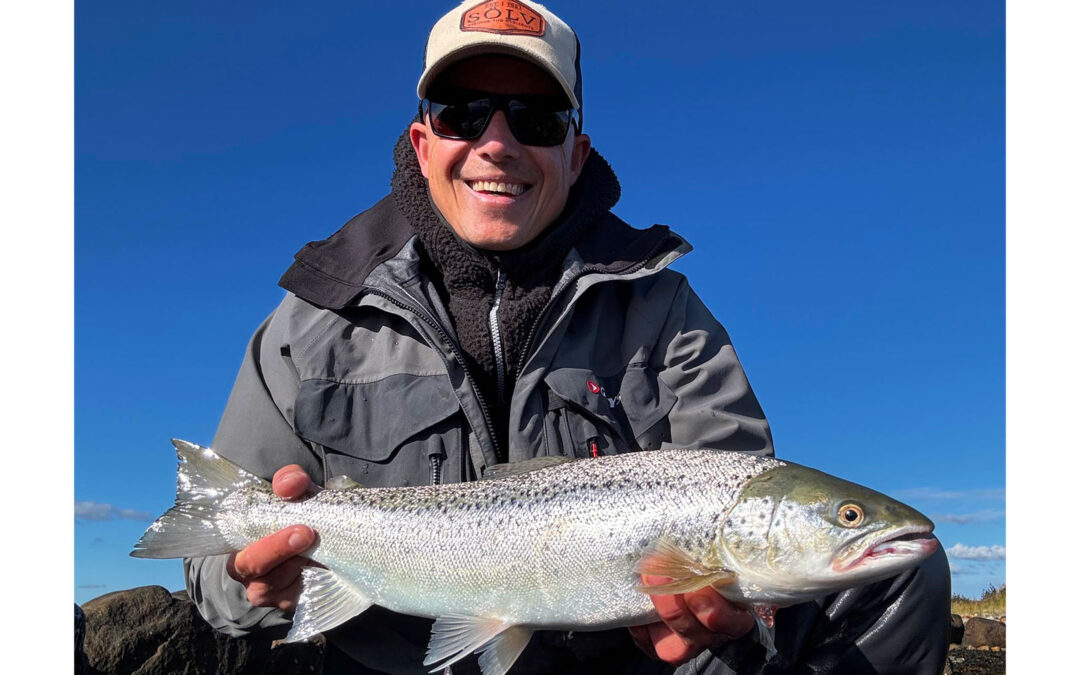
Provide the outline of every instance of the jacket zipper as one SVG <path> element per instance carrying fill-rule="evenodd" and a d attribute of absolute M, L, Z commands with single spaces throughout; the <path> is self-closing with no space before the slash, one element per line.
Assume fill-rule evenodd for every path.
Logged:
<path fill-rule="evenodd" d="M 442 460 L 439 455 L 432 455 L 429 457 L 430 463 L 430 485 L 437 485 L 441 483 L 441 470 Z"/>
<path fill-rule="evenodd" d="M 489 325 L 495 357 L 496 369 L 497 399 L 500 403 L 504 401 L 506 369 L 505 359 L 497 315 L 505 287 L 506 279 L 503 269 L 498 269 L 493 304 L 489 314 Z"/>
<path fill-rule="evenodd" d="M 490 412 L 483 398 L 480 394 L 475 381 L 467 366 L 461 349 L 441 325 L 419 308 L 403 302 L 380 289 L 368 286 L 366 290 L 371 293 L 385 299 L 401 309 L 411 312 L 434 329 L 438 334 L 450 347 L 461 366 L 478 402 L 495 456 L 502 459 L 502 455 L 492 422 Z"/>

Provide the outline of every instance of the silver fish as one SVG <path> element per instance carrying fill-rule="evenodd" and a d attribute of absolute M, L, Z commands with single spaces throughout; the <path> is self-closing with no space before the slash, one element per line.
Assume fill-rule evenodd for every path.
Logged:
<path fill-rule="evenodd" d="M 148 558 L 206 556 L 233 552 L 284 527 L 305 523 L 319 534 L 318 543 L 305 554 L 327 568 L 304 567 L 301 594 L 287 641 L 302 640 L 336 626 L 376 604 L 396 612 L 435 619 L 425 663 L 435 672 L 477 651 L 483 675 L 504 675 L 538 629 L 585 631 L 646 624 L 658 619 L 648 594 L 683 593 L 709 586 L 731 601 L 753 607 L 759 624 L 759 637 L 772 656 L 772 616 L 775 609 L 897 574 L 929 556 L 938 546 L 931 521 L 917 511 L 875 491 L 796 464 L 740 453 L 705 450 L 662 450 L 570 461 L 541 458 L 488 472 L 504 476 L 476 482 L 399 488 L 365 488 L 345 479 L 300 502 L 286 502 L 274 496 L 270 484 L 205 448 L 174 440 L 179 460 L 176 504 L 147 530 L 130 555 Z M 643 588 L 640 574 L 666 576 L 671 582 Z"/>

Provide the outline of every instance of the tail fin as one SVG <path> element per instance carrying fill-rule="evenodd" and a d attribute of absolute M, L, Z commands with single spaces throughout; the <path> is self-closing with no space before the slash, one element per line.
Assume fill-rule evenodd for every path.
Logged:
<path fill-rule="evenodd" d="M 180 558 L 222 554 L 237 550 L 220 532 L 215 521 L 222 501 L 231 493 L 242 488 L 253 487 L 271 491 L 269 482 L 250 473 L 211 450 L 188 442 L 174 439 L 173 443 L 178 457 L 176 504 L 155 521 L 136 544 L 130 556 L 141 558 Z"/>

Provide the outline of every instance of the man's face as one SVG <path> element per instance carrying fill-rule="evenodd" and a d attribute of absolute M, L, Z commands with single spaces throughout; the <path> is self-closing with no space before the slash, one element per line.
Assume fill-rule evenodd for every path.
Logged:
<path fill-rule="evenodd" d="M 481 137 L 474 140 L 455 140 L 438 137 L 432 132 L 427 119 L 410 127 L 410 138 L 434 203 L 459 237 L 479 248 L 500 251 L 516 249 L 535 239 L 555 220 L 564 208 L 570 188 L 577 179 L 590 149 L 590 140 L 585 134 L 575 136 L 572 127 L 561 145 L 550 147 L 529 146 L 520 143 L 512 134 L 504 113 L 497 110 Z M 534 94 L 562 96 L 561 88 L 544 71 L 522 60 L 507 56 L 490 55 L 469 58 L 457 63 L 439 77 L 438 89 L 464 89 L 500 94 Z M 505 183 L 505 192 L 497 186 Z"/>

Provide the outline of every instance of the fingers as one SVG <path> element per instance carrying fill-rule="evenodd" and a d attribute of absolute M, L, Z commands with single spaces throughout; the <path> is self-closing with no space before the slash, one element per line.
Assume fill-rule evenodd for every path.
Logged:
<path fill-rule="evenodd" d="M 717 646 L 728 640 L 742 636 L 753 627 L 753 618 L 744 610 L 733 605 L 710 588 L 705 588 L 690 593 L 675 595 L 655 595 L 651 597 L 661 621 L 641 627 L 631 633 L 635 641 L 647 639 L 657 657 L 669 663 L 678 664 L 688 661 L 706 648 Z M 658 584 L 667 580 L 662 577 L 643 575 L 643 584 Z"/>
<path fill-rule="evenodd" d="M 226 563 L 226 570 L 229 576 L 243 584 L 249 601 L 253 606 L 274 607 L 287 611 L 294 611 L 300 592 L 302 567 L 312 562 L 298 555 L 315 545 L 317 535 L 309 526 L 297 525 L 281 530 L 257 541 L 229 557 Z M 278 497 L 288 500 L 300 499 L 314 492 L 316 488 L 305 471 L 298 465 L 292 464 L 278 470 L 273 477 L 273 490 Z"/>
<path fill-rule="evenodd" d="M 274 493 L 281 498 L 289 500 L 299 499 L 313 492 L 314 486 L 306 472 L 299 465 L 293 464 L 281 468 L 274 474 L 272 484 Z"/>
<path fill-rule="evenodd" d="M 263 576 L 250 580 L 246 585 L 248 601 L 255 606 L 274 607 L 290 612 L 294 610 L 301 590 L 301 570 L 309 561 L 302 557 L 295 557 L 287 560 Z"/>
<path fill-rule="evenodd" d="M 632 639 L 638 648 L 647 655 L 654 659 L 658 658 L 650 636 L 650 630 L 648 625 L 634 626 L 628 628 Z"/>
<path fill-rule="evenodd" d="M 227 566 L 230 576 L 239 581 L 243 582 L 248 579 L 264 576 L 286 560 L 295 556 L 309 548 L 315 543 L 315 532 L 310 528 L 301 524 L 280 530 L 251 544 L 231 557 Z"/>
<path fill-rule="evenodd" d="M 722 635 L 727 640 L 739 638 L 754 628 L 754 619 L 748 611 L 731 603 L 711 588 L 706 587 L 683 595 L 682 597 L 687 608 L 701 625 L 710 633 Z"/>
<path fill-rule="evenodd" d="M 653 651 L 657 658 L 673 665 L 680 665 L 692 659 L 711 644 L 691 639 L 676 632 L 662 621 L 645 626 Z"/>

